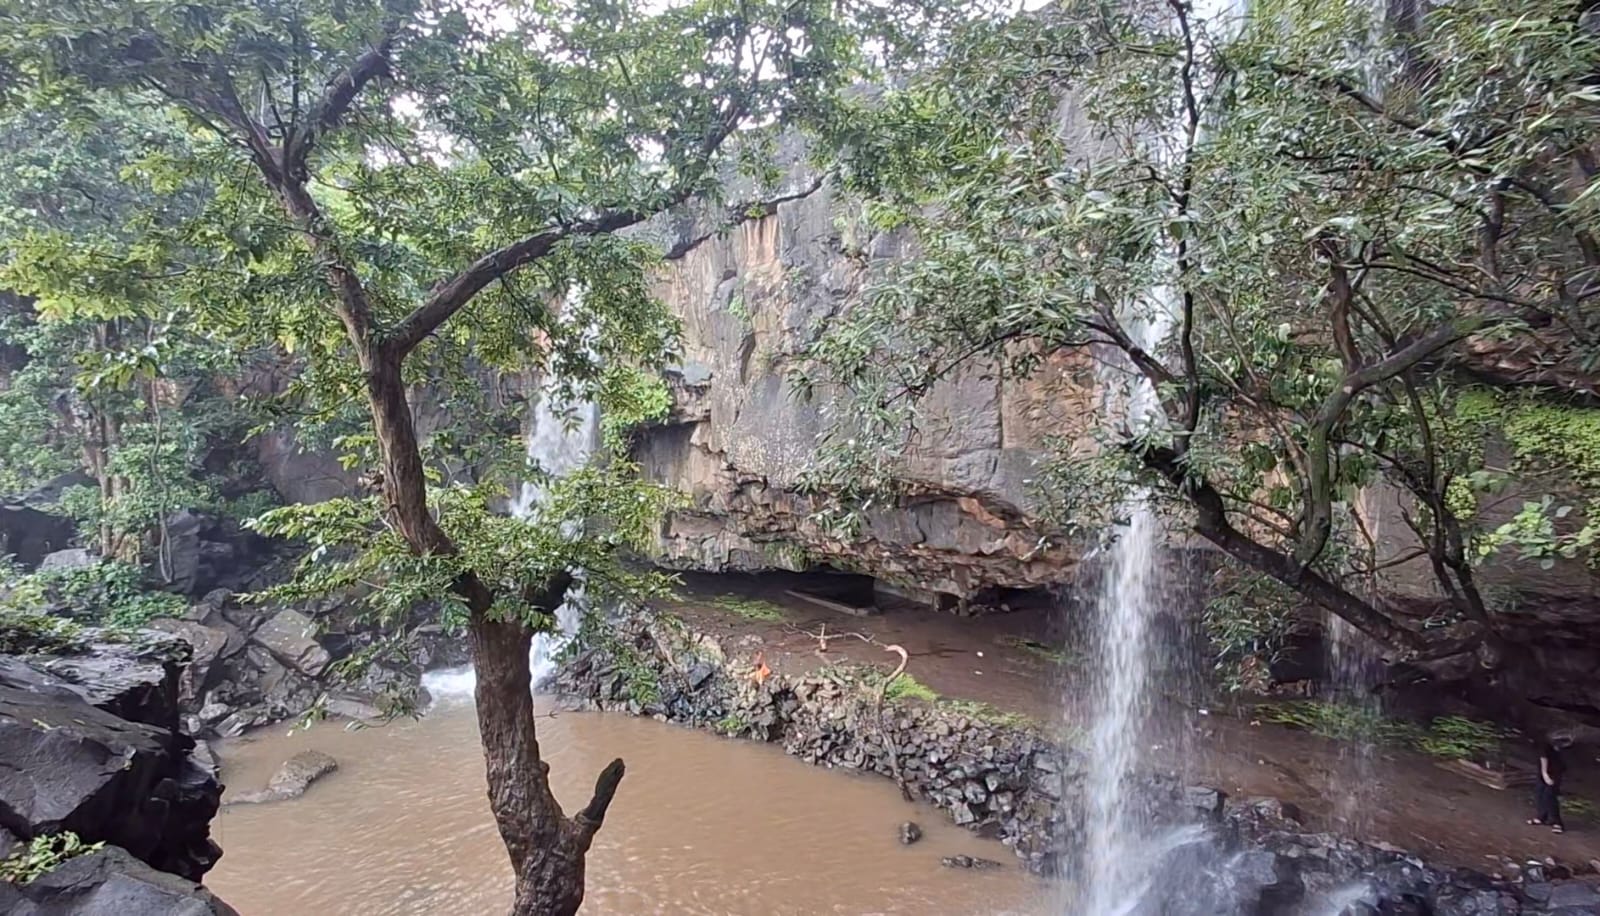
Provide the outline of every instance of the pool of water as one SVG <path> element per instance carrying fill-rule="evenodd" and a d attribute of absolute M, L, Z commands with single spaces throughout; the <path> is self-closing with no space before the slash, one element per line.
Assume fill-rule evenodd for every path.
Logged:
<path fill-rule="evenodd" d="M 586 914 L 648 914 L 1014 914 L 1042 912 L 1045 888 L 1018 868 L 1010 849 L 952 826 L 932 808 L 907 804 L 888 780 L 809 766 L 771 747 L 616 714 L 546 712 L 538 727 L 558 797 L 569 812 L 586 802 L 597 772 L 616 755 L 627 759 L 628 773 L 589 856 Z M 226 807 L 213 825 L 225 854 L 206 882 L 245 916 L 503 913 L 510 901 L 510 868 L 489 814 L 475 719 L 469 703 L 442 703 L 421 720 L 352 731 L 331 722 L 295 734 L 280 726 L 219 745 L 229 794 L 259 789 L 282 762 L 304 748 L 330 753 L 341 766 L 295 801 Z M 959 853 L 1004 862 L 1000 871 L 946 869 L 939 859 Z M 910 847 L 898 843 L 897 826 L 907 819 L 919 822 L 926 838 Z"/>

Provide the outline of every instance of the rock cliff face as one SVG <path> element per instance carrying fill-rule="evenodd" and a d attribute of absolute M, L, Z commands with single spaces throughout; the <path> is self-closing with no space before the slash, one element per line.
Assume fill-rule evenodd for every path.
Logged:
<path fill-rule="evenodd" d="M 799 488 L 820 432 L 846 403 L 837 393 L 801 394 L 787 379 L 800 351 L 856 303 L 866 280 L 892 260 L 912 255 L 904 239 L 860 231 L 850 206 L 825 187 L 697 247 L 662 274 L 657 291 L 683 322 L 683 363 L 669 375 L 675 406 L 667 421 L 640 433 L 634 452 L 648 476 L 690 494 L 691 506 L 670 515 L 658 537 L 657 560 L 668 567 L 714 571 L 778 569 L 803 570 L 826 562 L 872 576 L 939 606 L 972 600 L 993 605 L 995 589 L 1071 582 L 1077 557 L 1072 547 L 1038 520 L 1031 479 L 1050 439 L 1082 432 L 1101 396 L 1092 367 L 1082 354 L 1055 354 L 1024 380 L 978 367 L 939 385 L 925 398 L 916 433 L 903 455 L 908 494 L 900 505 L 872 510 L 857 537 L 842 541 L 812 520 L 818 499 Z M 1548 571 L 1531 562 L 1493 558 L 1479 571 L 1480 583 L 1502 598 L 1509 637 L 1532 653 L 1508 687 L 1536 704 L 1600 724 L 1600 653 L 1600 576 L 1580 560 L 1562 560 Z M 1426 560 L 1415 556 L 1418 543 L 1402 521 L 1408 510 L 1398 491 L 1378 485 L 1354 507 L 1379 538 L 1383 589 L 1397 601 L 1424 609 L 1444 600 Z M 1586 392 L 1577 371 L 1532 376 L 1490 345 L 1474 346 L 1465 355 L 1478 374 L 1500 384 L 1539 383 Z M 1523 503 L 1563 489 L 1563 481 L 1532 475 L 1483 508 L 1489 528 L 1509 521 Z M 1507 442 L 1485 442 L 1485 461 L 1495 467 L 1516 467 Z M 681 239 L 696 236 L 696 227 L 678 227 Z"/>
<path fill-rule="evenodd" d="M 894 583 L 963 598 L 980 596 L 990 587 L 1030 587 L 1059 579 L 1074 557 L 1034 521 L 1029 481 L 1046 437 L 1059 434 L 1095 395 L 1090 367 L 1074 356 L 1052 360 L 1026 381 L 1014 382 L 977 369 L 938 385 L 924 403 L 922 430 L 905 454 L 910 494 L 903 505 L 870 514 L 858 538 L 848 542 L 832 537 L 809 519 L 815 505 L 796 489 L 820 431 L 843 402 L 822 392 L 808 400 L 785 378 L 797 353 L 852 304 L 873 266 L 900 255 L 903 242 L 891 235 L 854 239 L 841 206 L 826 187 L 696 248 L 661 278 L 659 291 L 684 323 L 684 361 L 672 377 L 676 407 L 667 422 L 642 434 L 635 453 L 650 476 L 692 494 L 692 506 L 671 516 L 659 540 L 659 559 L 667 565 L 706 570 L 800 569 L 829 560 Z"/>

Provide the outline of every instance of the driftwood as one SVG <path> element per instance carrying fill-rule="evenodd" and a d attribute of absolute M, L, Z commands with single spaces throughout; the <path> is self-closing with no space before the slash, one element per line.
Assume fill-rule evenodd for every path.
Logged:
<path fill-rule="evenodd" d="M 861 606 L 847 604 L 807 593 L 794 590 L 786 590 L 785 594 L 789 596 L 836 612 L 859 617 L 873 616 L 879 614 L 879 609 L 873 605 Z"/>

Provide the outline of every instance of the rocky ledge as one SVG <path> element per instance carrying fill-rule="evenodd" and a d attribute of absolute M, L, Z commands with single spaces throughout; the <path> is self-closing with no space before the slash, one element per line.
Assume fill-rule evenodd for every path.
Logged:
<path fill-rule="evenodd" d="M 0 847 L 21 846 L 38 838 L 70 832 L 89 845 L 105 844 L 88 855 L 72 859 L 21 887 L 0 886 L 0 911 L 26 913 L 229 913 L 194 885 L 222 854 L 210 837 L 210 822 L 218 810 L 222 789 L 210 760 L 180 728 L 179 687 L 191 653 L 187 644 L 159 632 L 142 632 L 115 642 L 95 642 L 93 633 L 69 655 L 0 656 Z"/>
<path fill-rule="evenodd" d="M 1080 848 L 1084 757 L 1024 720 L 978 704 L 923 702 L 885 687 L 886 671 L 831 665 L 796 677 L 770 671 L 760 660 L 756 643 L 732 648 L 670 616 L 637 609 L 607 623 L 588 623 L 558 669 L 553 685 L 569 707 L 630 713 L 781 745 L 787 753 L 815 764 L 871 772 L 897 781 L 908 796 L 929 801 L 959 824 L 1006 843 L 1031 872 L 1064 877 L 1076 872 L 1075 851 Z M 1499 916 L 1600 913 L 1600 877 L 1577 877 L 1559 868 L 1533 870 L 1510 882 L 1468 870 L 1438 868 L 1401 851 L 1305 830 L 1291 807 L 1270 799 L 1230 799 L 1217 789 L 1182 785 L 1171 774 L 1148 773 L 1137 790 L 1166 839 L 1143 854 L 1162 858 L 1158 873 L 1192 880 L 1165 880 L 1138 911 L 1156 912 L 1181 899 L 1183 912 L 1254 914 L 1294 912 L 1306 906 L 1335 915 L 1414 914 L 1425 916 Z"/>

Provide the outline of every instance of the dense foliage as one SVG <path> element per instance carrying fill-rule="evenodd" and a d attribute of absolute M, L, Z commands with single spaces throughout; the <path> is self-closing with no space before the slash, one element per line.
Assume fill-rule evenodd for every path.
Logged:
<path fill-rule="evenodd" d="M 137 175 L 134 163 L 150 150 L 183 150 L 189 137 L 179 122 L 151 108 L 94 95 L 75 104 L 44 104 L 7 113 L 0 120 L 0 245 L 9 255 L 0 266 L 0 289 L 28 291 L 49 288 L 58 272 L 74 272 L 90 288 L 77 303 L 44 302 L 11 293 L 0 294 L 0 423 L 8 432 L 0 448 L 0 494 L 18 494 L 66 475 L 81 474 L 89 483 L 64 488 L 60 508 L 81 521 L 84 543 L 126 560 L 150 559 L 162 567 L 162 522 L 179 508 L 247 512 L 264 504 L 260 497 L 246 498 L 257 476 L 237 451 L 253 417 L 228 385 L 242 376 L 241 358 L 207 335 L 174 298 L 140 291 L 119 276 L 126 251 L 143 233 L 174 224 L 198 208 L 204 186 L 157 188 Z"/>
<path fill-rule="evenodd" d="M 1538 541 L 1534 515 L 1548 520 L 1553 549 L 1576 556 L 1594 540 L 1561 498 L 1532 504 L 1520 534 L 1477 512 L 1477 497 L 1504 485 L 1507 470 L 1483 468 L 1484 418 L 1459 409 L 1475 381 L 1531 386 L 1523 397 L 1559 407 L 1569 391 L 1591 389 L 1600 277 L 1600 181 L 1594 143 L 1600 132 L 1600 34 L 1581 23 L 1578 0 L 1442 3 L 1420 17 L 1387 18 L 1373 3 L 1273 0 L 1242 6 L 1070 0 L 1039 14 L 971 29 L 953 59 L 857 111 L 842 139 L 842 170 L 876 229 L 914 234 L 919 253 L 873 287 L 862 309 L 816 345 L 808 381 L 845 382 L 861 399 L 834 429 L 820 474 L 863 503 L 894 487 L 896 460 L 926 392 L 972 373 L 1031 376 L 1092 366 L 1106 390 L 1151 385 L 1157 408 L 1147 417 L 1097 411 L 1061 432 L 1057 460 L 1039 472 L 1043 501 L 1080 532 L 1104 529 L 1107 485 L 1149 485 L 1174 516 L 1236 560 L 1338 614 L 1401 656 L 1424 658 L 1476 651 L 1488 665 L 1501 659 L 1500 620 L 1478 584 L 1477 565 L 1504 546 Z M 1371 578 L 1403 562 L 1430 573 L 1444 609 L 1426 621 L 1371 594 Z M 1394 492 L 1413 541 L 1400 552 L 1381 549 L 1361 501 Z M 1582 468 L 1585 459 L 1547 447 L 1543 453 Z"/>
<path fill-rule="evenodd" d="M 695 198 L 714 227 L 758 215 L 790 189 L 766 187 L 777 177 L 769 159 L 776 128 L 829 121 L 842 93 L 879 63 L 938 40 L 938 20 L 909 2 L 699 0 L 663 6 L 609 2 L 476 4 L 451 0 L 142 2 L 7 0 L 0 2 L 0 85 L 25 106 L 109 96 L 179 117 L 188 135 L 180 148 L 141 142 L 127 171 L 158 193 L 150 214 L 114 246 L 60 241 L 21 250 L 9 278 L 48 315 L 95 316 L 108 296 L 182 311 L 204 333 L 237 349 L 272 345 L 302 361 L 291 387 L 304 417 L 334 423 L 354 407 L 367 415 L 338 438 L 374 495 L 270 512 L 258 527 L 314 545 L 289 593 L 355 588 L 383 620 L 395 622 L 420 598 L 442 599 L 466 628 L 474 657 L 492 806 L 517 874 L 516 912 L 573 913 L 582 899 L 582 861 L 623 773 L 620 760 L 604 771 L 588 806 L 568 817 L 553 796 L 534 732 L 527 658 L 531 631 L 544 625 L 579 576 L 596 589 L 648 587 L 618 562 L 618 548 L 642 537 L 666 497 L 639 482 L 621 447 L 628 422 L 660 415 L 664 400 L 629 369 L 651 372 L 671 353 L 675 325 L 651 294 L 648 272 L 663 254 L 634 228 Z M 558 401 L 595 400 L 609 419 L 600 453 L 587 469 L 556 482 L 529 468 L 545 497 L 527 521 L 498 514 L 510 474 L 461 479 L 438 450 L 462 441 L 425 435 L 413 409 L 414 392 L 429 382 L 459 393 L 480 371 L 542 375 Z M 160 197 L 191 187 L 208 189 L 196 211 L 169 221 Z M 740 177 L 753 199 L 729 200 L 723 184 Z"/>

